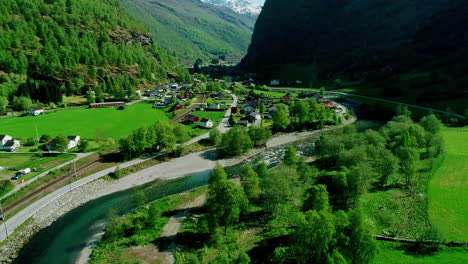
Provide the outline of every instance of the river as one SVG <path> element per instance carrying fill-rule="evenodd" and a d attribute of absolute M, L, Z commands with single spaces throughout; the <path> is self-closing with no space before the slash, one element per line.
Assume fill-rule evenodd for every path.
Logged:
<path fill-rule="evenodd" d="M 58 219 L 53 224 L 37 233 L 21 251 L 14 263 L 23 264 L 58 264 L 75 263 L 81 251 L 86 247 L 91 238 L 102 231 L 110 214 L 124 215 L 136 207 L 134 196 L 137 191 L 143 191 L 150 202 L 165 196 L 185 191 L 208 184 L 209 172 L 203 172 L 198 174 L 188 175 L 182 175 L 179 179 L 168 181 L 159 180 L 137 187 L 105 196 L 89 202 L 69 212 Z M 227 173 L 231 177 L 238 175 L 240 170 L 247 164 L 255 164 L 260 161 L 264 161 L 270 167 L 276 166 L 280 161 L 287 146 L 294 146 L 298 151 L 299 155 L 309 157 L 313 155 L 316 136 L 290 144 L 268 149 L 238 165 L 226 168 Z"/>

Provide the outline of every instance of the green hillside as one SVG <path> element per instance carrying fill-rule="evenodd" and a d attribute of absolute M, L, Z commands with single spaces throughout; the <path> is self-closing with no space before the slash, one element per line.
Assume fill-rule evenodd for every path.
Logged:
<path fill-rule="evenodd" d="M 176 66 L 176 61 L 164 51 L 154 45 L 152 40 L 140 24 L 129 17 L 116 0 L 62 0 L 58 1 L 44 0 L 1 0 L 0 5 L 0 84 L 0 103 L 6 99 L 12 101 L 15 96 L 24 96 L 43 103 L 62 102 L 62 93 L 73 94 L 83 94 L 90 90 L 107 93 L 121 99 L 127 94 L 131 94 L 139 84 L 149 82 L 159 82 L 167 78 L 167 72 L 174 72 L 182 78 L 187 78 L 186 71 Z"/>
<path fill-rule="evenodd" d="M 242 58 L 247 51 L 255 21 L 255 18 L 251 16 L 238 14 L 227 8 L 207 4 L 194 0 L 160 0 L 156 1 L 148 0 L 119 0 L 123 7 L 127 9 L 131 14 L 149 28 L 156 42 L 177 56 L 182 62 L 189 63 L 194 63 L 196 59 L 201 58 L 205 60 L 212 58 L 219 58 L 219 56 L 227 56 L 226 61 L 237 62 Z"/>

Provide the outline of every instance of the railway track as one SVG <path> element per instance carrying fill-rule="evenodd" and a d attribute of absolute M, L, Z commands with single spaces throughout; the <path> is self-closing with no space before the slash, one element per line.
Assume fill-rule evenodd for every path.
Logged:
<path fill-rule="evenodd" d="M 190 107 L 185 111 L 174 118 L 174 119 L 169 123 L 174 124 L 182 120 L 188 115 L 193 112 L 193 111 L 196 107 L 196 105 L 193 105 Z M 200 87 L 202 86 L 197 85 L 197 88 L 199 91 L 200 96 L 197 102 L 197 104 L 199 104 L 204 103 L 206 95 L 204 90 Z"/>
<path fill-rule="evenodd" d="M 78 176 L 89 170 L 94 168 L 99 165 L 101 157 L 97 157 L 92 159 L 85 164 L 76 168 L 76 176 L 75 175 L 75 171 L 71 170 L 65 174 L 51 181 L 44 184 L 34 191 L 29 193 L 25 196 L 17 200 L 10 204 L 4 206 L 4 213 L 9 214 L 13 212 L 17 209 L 32 202 L 48 193 L 49 192 L 65 185 L 69 182 L 71 178 Z M 113 151 L 113 153 L 117 151 Z"/>
<path fill-rule="evenodd" d="M 43 196 L 49 192 L 54 190 L 65 185 L 70 181 L 71 177 L 76 177 L 91 169 L 95 168 L 100 163 L 101 157 L 97 157 L 92 159 L 88 162 L 79 167 L 76 168 L 76 176 L 74 171 L 70 171 L 63 175 L 51 181 L 44 184 L 37 189 L 23 197 L 17 200 L 10 204 L 4 206 L 3 210 L 6 215 L 11 213 L 20 208 L 30 203 Z M 196 105 L 192 105 L 192 106 L 182 113 L 174 118 L 170 123 L 173 124 L 178 122 L 184 119 L 188 115 L 196 108 Z M 199 99 L 197 100 L 197 104 L 204 103 L 206 95 L 205 92 L 201 86 L 197 85 L 198 90 L 200 95 Z M 108 153 L 110 154 L 119 152 L 118 149 Z"/>

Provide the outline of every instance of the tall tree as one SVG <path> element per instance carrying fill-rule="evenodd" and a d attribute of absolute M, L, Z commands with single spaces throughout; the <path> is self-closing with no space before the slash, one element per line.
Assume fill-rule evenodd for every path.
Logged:
<path fill-rule="evenodd" d="M 227 180 L 226 174 L 223 168 L 218 163 L 210 177 L 208 195 L 206 203 L 208 223 L 212 232 L 219 226 L 223 226 L 225 235 L 227 232 L 227 228 L 238 222 L 240 215 L 246 208 L 248 204 L 248 201 L 242 189 L 237 185 L 232 182 Z"/>
<path fill-rule="evenodd" d="M 250 202 L 255 202 L 258 198 L 260 194 L 259 179 L 258 175 L 257 174 L 252 168 L 249 164 L 244 170 L 241 175 L 241 183 L 245 192 L 246 196 Z"/>
<path fill-rule="evenodd" d="M 297 164 L 299 160 L 296 149 L 292 146 L 290 146 L 286 151 L 283 158 L 283 163 L 288 166 L 292 167 L 296 167 Z"/>

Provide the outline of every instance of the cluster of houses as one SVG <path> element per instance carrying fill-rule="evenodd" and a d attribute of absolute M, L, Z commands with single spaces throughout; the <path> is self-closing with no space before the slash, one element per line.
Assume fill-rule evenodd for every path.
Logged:
<path fill-rule="evenodd" d="M 14 152 L 18 150 L 21 145 L 21 144 L 20 140 L 15 140 L 12 136 L 8 135 L 0 135 L 0 151 Z M 71 149 L 77 147 L 81 139 L 80 136 L 68 136 L 67 138 L 68 142 L 67 149 Z M 51 141 L 47 143 L 45 147 L 49 151 L 53 150 L 52 142 Z"/>
<path fill-rule="evenodd" d="M 193 84 L 186 84 L 180 85 L 177 83 L 170 83 L 165 86 L 155 88 L 152 90 L 147 90 L 142 94 L 147 97 L 159 98 L 159 100 L 153 105 L 153 109 L 154 108 L 164 107 L 172 104 L 175 98 L 177 104 L 176 106 L 176 110 L 182 109 L 182 105 L 181 102 L 186 101 L 194 97 L 195 95 L 191 88 Z"/>
<path fill-rule="evenodd" d="M 240 112 L 245 116 L 237 122 L 237 125 L 248 126 L 253 124 L 257 125 L 261 125 L 262 117 L 262 113 L 256 110 L 259 109 L 262 104 L 266 107 L 270 113 L 276 109 L 273 99 L 269 97 L 262 94 L 257 94 L 251 91 L 245 98 L 245 99 L 239 108 L 235 107 L 231 109 L 233 113 L 238 113 L 240 108 Z M 270 118 L 270 115 L 266 115 L 265 118 Z"/>
<path fill-rule="evenodd" d="M 197 116 L 193 115 L 187 115 L 184 119 L 183 123 L 184 122 L 186 124 L 193 124 L 198 123 L 198 127 L 202 128 L 209 129 L 214 127 L 214 123 L 212 120 L 205 118 L 201 119 Z"/>

